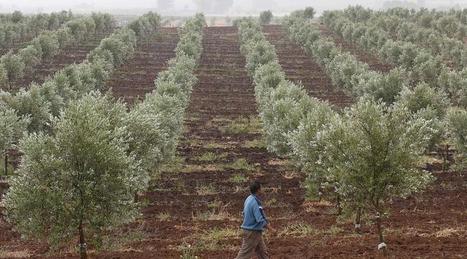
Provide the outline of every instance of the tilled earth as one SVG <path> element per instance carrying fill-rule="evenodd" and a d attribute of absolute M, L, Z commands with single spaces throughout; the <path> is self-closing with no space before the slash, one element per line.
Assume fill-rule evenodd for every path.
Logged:
<path fill-rule="evenodd" d="M 164 70 L 167 66 L 167 61 L 176 55 L 174 50 L 178 41 L 178 34 L 176 28 L 162 28 L 142 41 L 138 46 L 132 58 L 115 71 L 111 79 L 107 81 L 106 88 L 111 90 L 116 98 L 121 98 L 127 102 L 131 103 L 144 98 L 145 94 L 151 92 L 155 89 L 154 82 L 158 73 Z"/>
<path fill-rule="evenodd" d="M 376 250 L 377 236 L 372 224 L 363 225 L 363 234 L 355 234 L 351 221 L 337 218 L 333 204 L 325 201 L 320 202 L 306 199 L 306 191 L 303 186 L 304 175 L 293 168 L 288 161 L 275 156 L 267 151 L 261 138 L 261 126 L 257 116 L 253 85 L 245 69 L 245 58 L 240 54 L 237 30 L 233 27 L 210 27 L 205 30 L 203 45 L 204 50 L 197 73 L 199 81 L 192 91 L 191 102 L 186 115 L 185 132 L 178 150 L 178 159 L 153 182 L 149 190 L 142 198 L 145 204 L 141 217 L 136 222 L 121 228 L 110 236 L 113 240 L 105 251 L 90 253 L 94 258 L 181 258 L 195 258 L 234 258 L 241 244 L 239 226 L 241 222 L 241 212 L 249 180 L 258 179 L 264 183 L 262 197 L 265 210 L 277 232 L 264 235 L 272 258 L 374 258 L 380 256 Z M 394 200 L 391 206 L 391 216 L 384 224 L 390 255 L 394 258 L 467 258 L 467 206 L 467 177 L 452 172 L 446 173 L 434 172 L 437 180 L 426 192 L 405 200 Z M 330 81 L 321 68 L 296 45 L 290 42 L 282 29 L 276 26 L 268 26 L 264 29 L 268 38 L 276 47 L 281 63 L 289 79 L 295 82 L 301 81 L 310 94 L 340 107 L 350 104 L 351 99 L 331 85 Z M 76 252 L 47 253 L 46 246 L 31 242 L 21 241 L 18 234 L 12 231 L 9 225 L 0 220 L 0 256 L 28 256 L 60 258 L 77 256 Z M 168 47 L 171 37 L 163 37 Z"/>

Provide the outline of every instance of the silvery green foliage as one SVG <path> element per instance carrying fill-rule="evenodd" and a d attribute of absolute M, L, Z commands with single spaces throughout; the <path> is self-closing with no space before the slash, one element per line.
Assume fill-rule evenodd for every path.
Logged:
<path fill-rule="evenodd" d="M 31 45 L 18 51 L 19 55 L 24 63 L 26 72 L 30 73 L 34 72 L 32 71 L 33 69 L 32 68 L 37 65 L 41 62 L 41 57 L 40 59 L 41 52 L 36 49 L 33 45 Z"/>
<path fill-rule="evenodd" d="M 50 110 L 51 104 L 41 93 L 42 89 L 36 85 L 32 85 L 29 90 L 22 89 L 14 95 L 4 92 L 0 92 L 0 102 L 6 105 L 10 108 L 16 111 L 17 115 L 21 117 L 28 117 L 30 120 L 27 128 L 29 132 L 34 132 L 39 131 L 48 130 L 51 116 Z"/>
<path fill-rule="evenodd" d="M 77 236 L 79 224 L 83 224 L 88 240 L 96 243 L 102 233 L 110 228 L 133 220 L 138 214 L 137 205 L 134 201 L 134 193 L 145 190 L 149 178 L 133 155 L 129 151 L 129 134 L 124 122 L 126 107 L 98 94 L 91 94 L 71 103 L 63 112 L 61 117 L 54 122 L 52 135 L 39 134 L 34 133 L 23 139 L 19 146 L 24 155 L 20 168 L 10 182 L 10 188 L 4 202 L 8 221 L 14 224 L 18 231 L 28 237 L 43 238 L 53 245 L 66 244 Z"/>
<path fill-rule="evenodd" d="M 462 108 L 451 108 L 448 112 L 446 117 L 448 128 L 449 136 L 451 141 L 454 145 L 457 153 L 456 158 L 456 164 L 458 165 L 458 169 L 462 171 L 467 168 L 467 111 Z"/>
<path fill-rule="evenodd" d="M 268 63 L 277 60 L 277 57 L 274 46 L 265 40 L 256 42 L 250 41 L 247 46 L 247 50 L 248 54 L 246 57 L 246 67 L 249 74 L 253 76 L 255 72 L 260 66 Z"/>
<path fill-rule="evenodd" d="M 9 84 L 13 81 L 23 77 L 24 73 L 25 65 L 24 63 L 18 55 L 13 54 L 13 53 L 14 52 L 10 51 L 8 53 L 4 55 L 0 58 L 0 62 L 6 71 L 8 82 Z"/>
<path fill-rule="evenodd" d="M 368 65 L 357 60 L 354 56 L 349 53 L 341 53 L 333 58 L 326 66 L 326 71 L 329 76 L 334 84 L 340 86 L 346 90 L 350 93 L 353 93 L 358 87 L 358 83 L 357 76 L 369 72 Z"/>
<path fill-rule="evenodd" d="M 44 32 L 41 36 L 36 39 L 41 47 L 42 54 L 42 58 L 50 58 L 56 55 L 59 51 L 60 46 L 59 43 L 57 36 L 54 32 Z"/>
<path fill-rule="evenodd" d="M 432 135 L 437 132 L 432 127 L 432 121 L 413 115 L 406 107 L 396 106 L 389 107 L 371 100 L 362 99 L 349 109 L 341 116 L 334 119 L 322 130 L 317 133 L 317 145 L 322 146 L 320 157 L 313 166 L 320 167 L 327 172 L 325 177 L 338 183 L 337 191 L 349 205 L 365 209 L 378 215 L 382 215 L 389 200 L 398 197 L 405 197 L 421 190 L 431 181 L 432 175 L 421 170 L 415 165 L 424 152 Z"/>
<path fill-rule="evenodd" d="M 277 60 L 263 65 L 262 65 L 256 69 L 254 77 L 255 91 L 256 101 L 262 111 L 263 106 L 269 104 L 269 96 L 274 88 L 275 88 L 281 83 L 285 81 L 285 73 L 283 72 L 281 67 Z"/>
<path fill-rule="evenodd" d="M 301 119 L 297 128 L 288 135 L 289 143 L 293 152 L 291 155 L 296 164 L 307 174 L 307 184 L 310 194 L 316 194 L 318 189 L 323 186 L 326 181 L 327 174 L 327 170 L 321 167 L 322 151 L 324 147 L 322 143 L 317 141 L 318 134 L 337 114 L 330 107 L 328 103 L 311 98 L 310 103 L 309 112 Z"/>
<path fill-rule="evenodd" d="M 303 88 L 288 81 L 283 81 L 274 89 L 272 91 L 269 98 L 269 103 L 265 105 L 260 113 L 264 125 L 265 139 L 267 144 L 268 150 L 282 156 L 289 155 L 291 151 L 288 141 L 289 134 L 296 129 L 303 118 L 313 107 L 311 99 Z"/>
<path fill-rule="evenodd" d="M 161 21 L 161 17 L 153 12 L 149 12 L 138 19 L 134 21 L 128 25 L 128 28 L 132 29 L 138 37 L 140 37 L 151 34 L 155 28 L 159 27 Z"/>
<path fill-rule="evenodd" d="M 383 102 L 388 104 L 392 104 L 397 98 L 404 86 L 410 84 L 406 78 L 406 71 L 398 69 L 394 69 L 384 74 L 378 72 L 372 71 L 368 73 L 362 74 L 358 79 L 358 83 L 359 87 L 356 88 L 357 96 L 362 96 L 367 95 L 372 96 L 375 100 L 379 100 Z"/>
<path fill-rule="evenodd" d="M 26 130 L 26 127 L 28 123 L 28 119 L 24 117 L 18 117 L 13 109 L 11 109 L 0 103 L 0 153 L 11 147 L 16 143 L 19 138 L 21 138 Z"/>
<path fill-rule="evenodd" d="M 193 18 L 188 20 L 185 24 L 179 31 L 179 41 L 175 50 L 177 56 L 181 56 L 185 55 L 192 58 L 197 62 L 200 59 L 202 51 L 202 30 L 206 24 L 203 14 L 197 14 Z"/>
<path fill-rule="evenodd" d="M 425 83 L 420 83 L 412 89 L 405 87 L 401 92 L 398 98 L 398 102 L 402 105 L 406 106 L 410 112 L 415 113 L 423 109 L 434 109 L 436 117 L 440 118 L 444 117 L 447 107 L 449 107 L 449 101 L 446 95 L 443 91 L 439 89 L 435 89 L 431 87 Z"/>
<path fill-rule="evenodd" d="M 438 80 L 438 85 L 443 85 L 446 92 L 452 104 L 465 108 L 467 108 L 467 69 L 464 69 L 458 73 L 454 71 L 443 71 Z"/>

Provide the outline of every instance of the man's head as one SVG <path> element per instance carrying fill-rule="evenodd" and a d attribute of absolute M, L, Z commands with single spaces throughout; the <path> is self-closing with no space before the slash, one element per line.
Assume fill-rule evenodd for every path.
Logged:
<path fill-rule="evenodd" d="M 250 184 L 250 190 L 251 194 L 257 194 L 259 193 L 261 189 L 261 185 L 259 181 L 256 180 Z"/>

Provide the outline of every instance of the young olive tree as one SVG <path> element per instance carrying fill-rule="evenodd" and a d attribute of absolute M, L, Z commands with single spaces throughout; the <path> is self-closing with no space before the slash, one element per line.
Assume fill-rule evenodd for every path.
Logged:
<path fill-rule="evenodd" d="M 315 11 L 313 7 L 306 7 L 303 12 L 303 14 L 304 18 L 311 19 L 313 19 L 316 12 Z"/>
<path fill-rule="evenodd" d="M 42 52 L 37 50 L 34 46 L 35 45 L 30 45 L 25 48 L 21 49 L 18 53 L 25 66 L 25 72 L 28 73 L 32 73 L 33 71 L 32 72 L 33 67 L 41 62 L 41 56 Z"/>
<path fill-rule="evenodd" d="M 129 136 L 124 121 L 126 109 L 123 104 L 114 102 L 109 98 L 102 97 L 97 94 L 91 94 L 71 103 L 63 112 L 60 118 L 56 120 L 53 129 L 54 135 L 32 134 L 21 141 L 20 148 L 24 153 L 23 160 L 17 175 L 12 178 L 9 190 L 4 200 L 7 219 L 16 226 L 17 230 L 25 236 L 45 239 L 54 246 L 65 244 L 78 237 L 80 257 L 87 258 L 87 242 L 98 247 L 103 233 L 110 228 L 133 220 L 138 214 L 138 205 L 134 201 L 134 193 L 145 189 L 149 179 L 137 160 L 128 152 L 128 144 Z"/>
<path fill-rule="evenodd" d="M 312 197 L 322 197 L 324 188 L 335 183 L 329 181 L 326 177 L 327 172 L 321 165 L 321 154 L 324 146 L 319 144 L 317 133 L 325 127 L 336 114 L 328 103 L 322 102 L 316 99 L 312 98 L 310 99 L 311 106 L 308 113 L 301 119 L 297 128 L 288 135 L 289 143 L 292 149 L 292 157 L 297 164 L 307 175 L 307 180 L 308 194 Z"/>
<path fill-rule="evenodd" d="M 273 16 L 272 12 L 269 10 L 261 12 L 259 17 L 259 21 L 261 25 L 267 25 L 271 23 Z"/>
<path fill-rule="evenodd" d="M 24 72 L 25 65 L 24 63 L 18 55 L 13 54 L 13 53 L 14 52 L 10 51 L 9 52 L 1 57 L 0 62 L 3 66 L 5 69 L 7 73 L 8 83 L 9 85 L 15 80 L 22 77 Z"/>
<path fill-rule="evenodd" d="M 316 164 L 321 166 L 327 173 L 326 177 L 337 183 L 336 191 L 343 199 L 344 206 L 354 212 L 361 211 L 368 213 L 374 216 L 380 243 L 377 247 L 387 253 L 383 232 L 382 221 L 387 212 L 389 201 L 394 198 L 406 197 L 421 190 L 427 186 L 432 179 L 432 175 L 418 168 L 417 164 L 435 130 L 431 127 L 432 121 L 412 115 L 407 108 L 398 106 L 389 107 L 371 100 L 361 99 L 358 103 L 346 111 L 342 116 L 334 118 L 325 128 L 317 133 L 317 140 L 323 148 L 320 157 Z"/>

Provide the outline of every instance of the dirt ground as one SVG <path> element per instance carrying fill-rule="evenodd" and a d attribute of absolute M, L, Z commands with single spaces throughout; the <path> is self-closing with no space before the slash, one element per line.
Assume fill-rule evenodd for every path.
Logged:
<path fill-rule="evenodd" d="M 261 126 L 257 116 L 253 85 L 245 69 L 245 58 L 240 54 L 237 30 L 233 27 L 210 27 L 205 30 L 203 42 L 204 50 L 197 73 L 199 81 L 193 90 L 190 105 L 187 111 L 184 135 L 179 147 L 177 161 L 163 172 L 158 180 L 153 181 L 147 193 L 142 198 L 145 204 L 142 215 L 136 222 L 120 228 L 111 234 L 109 247 L 99 252 L 91 251 L 92 258 L 182 258 L 234 258 L 241 244 L 239 229 L 244 198 L 248 195 L 247 187 L 250 180 L 258 179 L 264 183 L 262 197 L 266 213 L 278 232 L 264 234 L 271 258 L 377 258 L 379 254 L 376 249 L 378 239 L 373 225 L 364 224 L 362 234 L 355 234 L 351 221 L 337 218 L 335 208 L 332 203 L 324 201 L 320 202 L 306 199 L 306 191 L 303 185 L 304 175 L 293 168 L 288 161 L 275 156 L 267 151 L 261 138 Z M 404 200 L 393 200 L 390 218 L 384 222 L 388 247 L 392 258 L 467 258 L 467 176 L 452 172 L 444 173 L 435 171 L 436 181 L 426 192 Z M 341 107 L 350 104 L 352 100 L 333 86 L 323 70 L 296 45 L 290 42 L 280 27 L 268 26 L 264 30 L 269 40 L 276 46 L 281 64 L 290 80 L 301 82 L 310 94 Z M 141 96 L 153 86 L 154 72 L 162 69 L 176 43 L 174 32 L 169 29 L 158 36 L 160 40 L 147 50 L 142 50 L 141 55 L 121 68 L 109 83 L 116 94 L 131 102 L 137 96 Z M 71 249 L 58 252 L 48 251 L 46 244 L 21 240 L 19 234 L 0 218 L 0 257 L 77 258 L 76 251 Z M 129 77 L 138 70 L 146 76 Z M 138 64 L 138 69 L 133 70 L 133 64 Z"/>

